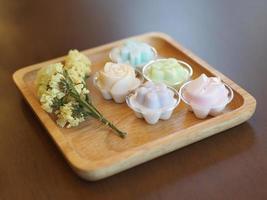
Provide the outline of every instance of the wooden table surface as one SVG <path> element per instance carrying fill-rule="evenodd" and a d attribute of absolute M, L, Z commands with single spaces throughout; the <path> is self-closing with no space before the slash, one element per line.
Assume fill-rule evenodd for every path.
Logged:
<path fill-rule="evenodd" d="M 47 200 L 52 199 L 116 199 L 201 199 L 205 200 L 248 199 L 267 199 L 267 108 L 265 104 L 267 97 L 266 83 L 267 69 L 267 0 L 228 0 L 180 1 L 176 0 L 162 1 L 149 0 L 145 1 L 101 0 L 62 0 L 58 1 L 12 0 L 0 0 L 0 148 L 0 200 L 27 199 Z M 167 33 L 246 89 L 256 98 L 258 103 L 256 113 L 248 122 L 224 132 L 109 178 L 96 182 L 86 182 L 74 174 L 30 108 L 25 102 L 12 81 L 12 73 L 19 68 L 64 55 L 71 48 L 85 49 L 130 36 L 151 31 L 159 31 Z"/>

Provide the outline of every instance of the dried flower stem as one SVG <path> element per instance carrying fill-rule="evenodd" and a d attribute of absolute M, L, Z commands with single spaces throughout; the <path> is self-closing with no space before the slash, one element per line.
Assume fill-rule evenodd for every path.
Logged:
<path fill-rule="evenodd" d="M 119 136 L 123 138 L 127 135 L 127 133 L 120 130 L 111 122 L 104 117 L 97 109 L 92 103 L 91 100 L 90 96 L 87 97 L 87 100 L 82 99 L 76 90 L 73 85 L 74 85 L 72 81 L 67 72 L 68 71 L 64 71 L 64 76 L 66 79 L 66 84 L 68 88 L 69 95 L 76 99 L 77 102 L 85 109 L 89 115 L 100 121 L 104 124 L 108 126 L 115 131 L 115 133 Z"/>

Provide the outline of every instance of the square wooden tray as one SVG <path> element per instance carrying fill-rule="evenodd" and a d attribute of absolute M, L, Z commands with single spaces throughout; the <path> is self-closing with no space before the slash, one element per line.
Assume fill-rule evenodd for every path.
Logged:
<path fill-rule="evenodd" d="M 70 165 L 78 175 L 87 180 L 98 180 L 112 175 L 170 152 L 235 126 L 249 119 L 254 113 L 256 106 L 256 100 L 243 89 L 236 84 L 221 73 L 211 67 L 206 63 L 163 33 L 149 33 L 131 38 L 147 42 L 156 48 L 160 56 L 169 57 L 174 57 L 189 63 L 194 70 L 193 79 L 203 73 L 212 76 L 218 76 L 234 90 L 234 99 L 227 107 L 224 113 L 216 117 L 211 117 L 204 120 L 197 119 L 186 107 L 183 102 L 177 107 L 170 120 L 165 121 L 161 121 L 155 125 L 147 125 L 143 119 L 138 119 L 126 104 L 116 104 L 112 101 L 107 101 L 103 99 L 98 91 L 93 87 L 91 78 L 87 83 L 92 94 L 94 103 L 105 116 L 121 129 L 129 133 L 125 139 L 122 139 L 111 132 L 109 128 L 105 127 L 94 119 L 89 119 L 76 128 L 67 129 L 58 127 L 52 117 L 44 111 L 41 107 L 35 91 L 34 82 L 37 70 L 47 64 L 62 61 L 64 57 L 57 58 L 52 60 L 23 68 L 15 72 L 13 76 L 15 82 L 20 91 L 41 121 L 56 144 Z M 112 48 L 121 44 L 125 40 L 121 40 L 112 43 L 83 51 L 92 61 L 92 69 L 93 73 L 103 67 L 105 63 L 109 60 L 108 55 Z"/>

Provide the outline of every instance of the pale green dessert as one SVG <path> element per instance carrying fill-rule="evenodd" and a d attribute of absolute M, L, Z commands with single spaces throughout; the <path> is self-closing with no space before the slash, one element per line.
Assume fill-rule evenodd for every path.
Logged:
<path fill-rule="evenodd" d="M 175 59 L 174 58 L 171 58 L 167 59 L 163 59 L 156 61 L 150 65 L 147 69 L 146 76 L 151 80 L 155 82 L 162 82 L 166 84 L 171 86 L 175 86 L 186 81 L 190 78 L 190 74 L 189 69 L 188 69 L 181 63 Z"/>

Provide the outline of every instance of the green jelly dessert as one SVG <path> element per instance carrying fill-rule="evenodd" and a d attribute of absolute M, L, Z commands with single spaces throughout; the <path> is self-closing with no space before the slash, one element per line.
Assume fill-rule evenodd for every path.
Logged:
<path fill-rule="evenodd" d="M 168 85 L 173 86 L 174 86 L 183 82 L 189 79 L 190 78 L 190 74 L 189 69 L 185 68 L 183 63 L 181 63 L 175 59 L 174 58 L 170 58 L 168 59 L 161 59 L 154 62 L 150 64 L 148 68 L 147 67 L 146 75 L 149 79 L 155 82 L 163 82 Z"/>

